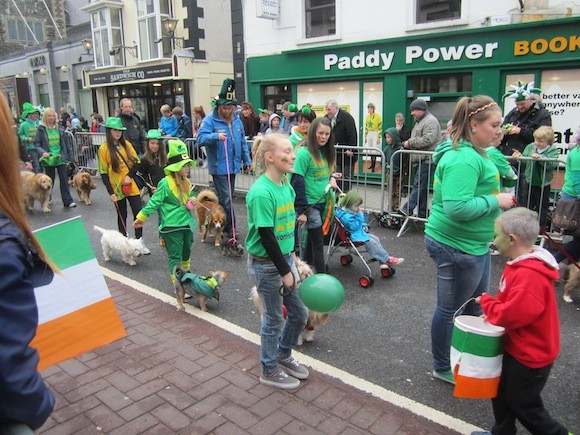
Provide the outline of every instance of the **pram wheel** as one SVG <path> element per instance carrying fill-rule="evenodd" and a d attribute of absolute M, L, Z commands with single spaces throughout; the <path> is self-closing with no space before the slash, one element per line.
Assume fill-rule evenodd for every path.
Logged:
<path fill-rule="evenodd" d="M 374 280 L 372 277 L 368 276 L 363 276 L 359 278 L 359 285 L 364 288 L 368 288 L 373 285 L 374 281 Z"/>
<path fill-rule="evenodd" d="M 351 254 L 347 254 L 340 257 L 340 261 L 343 266 L 345 266 L 352 263 L 353 261 L 353 257 Z"/>
<path fill-rule="evenodd" d="M 384 278 L 388 278 L 392 277 L 395 273 L 395 269 L 389 266 L 389 267 L 382 269 L 381 270 L 381 274 Z"/>

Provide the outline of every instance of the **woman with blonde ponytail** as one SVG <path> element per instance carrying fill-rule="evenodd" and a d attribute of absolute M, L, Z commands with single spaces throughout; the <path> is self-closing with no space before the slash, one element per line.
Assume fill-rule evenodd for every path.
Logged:
<path fill-rule="evenodd" d="M 487 96 L 480 95 L 473 97 L 464 97 L 459 100 L 452 119 L 452 126 L 449 139 L 438 146 L 433 157 L 436 167 L 433 185 L 434 193 L 431 212 L 425 228 L 425 247 L 437 266 L 437 301 L 431 329 L 434 364 L 433 376 L 446 382 L 455 383 L 450 364 L 450 345 L 454 313 L 467 301 L 489 291 L 491 270 L 489 246 L 494 237 L 494 221 L 503 209 L 508 209 L 514 204 L 512 195 L 500 192 L 498 171 L 492 160 L 487 157 L 485 149 L 500 130 L 502 117 L 500 108 L 494 100 Z M 464 310 L 465 314 L 481 315 L 481 307 L 471 301 Z"/>
<path fill-rule="evenodd" d="M 18 145 L 15 135 L 7 134 L 0 137 L 0 185 L 5 186 L 0 191 L 0 290 L 0 429 L 1 433 L 31 433 L 41 427 L 50 415 L 55 405 L 55 400 L 52 393 L 45 385 L 37 369 L 38 359 L 37 351 L 29 346 L 36 333 L 38 322 L 38 310 L 33 288 L 49 284 L 53 277 L 53 271 L 48 260 L 37 242 L 27 221 L 24 209 L 19 168 Z M 11 114 L 4 97 L 0 95 L 0 130 L 6 132 L 13 132 Z"/>

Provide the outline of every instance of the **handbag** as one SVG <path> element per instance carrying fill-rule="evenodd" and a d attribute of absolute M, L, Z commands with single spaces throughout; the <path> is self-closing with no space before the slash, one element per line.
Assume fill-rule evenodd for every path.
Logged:
<path fill-rule="evenodd" d="M 567 233 L 572 233 L 579 229 L 580 219 L 580 201 L 576 200 L 572 201 L 566 201 L 560 200 L 557 205 L 554 211 L 554 215 L 552 219 L 552 223 L 554 227 L 558 228 Z"/>

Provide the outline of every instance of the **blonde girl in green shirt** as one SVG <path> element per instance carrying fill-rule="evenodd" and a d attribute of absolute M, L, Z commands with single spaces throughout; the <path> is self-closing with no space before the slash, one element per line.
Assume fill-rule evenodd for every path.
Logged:
<path fill-rule="evenodd" d="M 296 346 L 299 336 L 307 322 L 308 312 L 296 291 L 299 278 L 294 261 L 294 232 L 296 218 L 294 208 L 295 193 L 286 175 L 293 172 L 295 157 L 292 145 L 285 135 L 273 134 L 262 137 L 257 145 L 256 168 L 259 177 L 250 189 L 246 198 L 248 229 L 246 244 L 248 254 L 248 272 L 256 279 L 257 289 L 263 309 L 260 333 L 261 342 L 259 355 L 262 367 L 260 383 L 282 389 L 294 389 L 300 387 L 300 379 L 306 379 L 309 373 L 307 369 L 300 365 L 291 355 L 292 348 Z M 282 312 L 283 304 L 286 308 L 288 317 L 285 322 Z"/>

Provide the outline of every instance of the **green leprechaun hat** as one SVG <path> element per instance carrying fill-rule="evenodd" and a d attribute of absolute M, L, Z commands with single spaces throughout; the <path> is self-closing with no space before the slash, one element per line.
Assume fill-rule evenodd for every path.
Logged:
<path fill-rule="evenodd" d="M 239 104 L 234 95 L 235 91 L 235 80 L 228 78 L 223 81 L 221 90 L 219 94 L 216 98 L 216 103 L 219 107 L 219 105 L 237 105 Z"/>
<path fill-rule="evenodd" d="M 523 101 L 531 98 L 531 94 L 541 94 L 541 89 L 534 87 L 534 83 L 533 81 L 527 84 L 523 84 L 522 82 L 518 81 L 517 85 L 509 85 L 512 89 L 506 92 L 502 97 L 502 99 L 508 98 L 512 98 L 516 101 Z"/>
<path fill-rule="evenodd" d="M 178 172 L 184 165 L 189 163 L 192 167 L 196 165 L 194 161 L 189 157 L 186 144 L 180 140 L 174 139 L 168 141 L 169 152 L 168 153 L 167 165 L 164 169 L 165 174 L 168 175 L 173 172 Z"/>
<path fill-rule="evenodd" d="M 40 114 L 41 111 L 38 107 L 34 106 L 29 102 L 24 102 L 23 107 L 21 119 L 24 120 L 31 114 L 36 113 Z"/>
<path fill-rule="evenodd" d="M 126 129 L 123 125 L 120 118 L 116 117 L 110 117 L 106 119 L 105 128 L 113 129 L 121 131 L 125 131 Z"/>
<path fill-rule="evenodd" d="M 149 130 L 148 130 L 146 139 L 158 139 L 158 140 L 162 139 L 162 137 L 161 132 L 157 129 L 151 129 Z"/>

